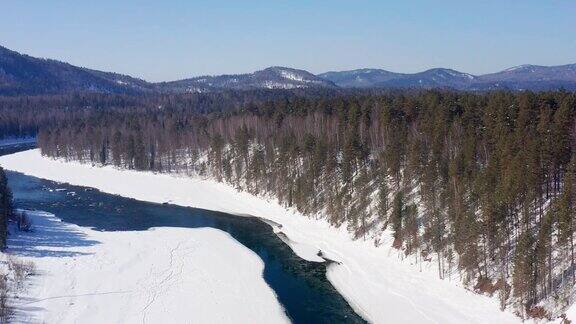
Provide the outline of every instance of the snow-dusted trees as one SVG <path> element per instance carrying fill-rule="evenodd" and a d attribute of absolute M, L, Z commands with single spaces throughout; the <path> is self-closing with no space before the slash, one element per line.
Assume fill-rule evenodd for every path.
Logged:
<path fill-rule="evenodd" d="M 10 189 L 8 186 L 6 175 L 1 166 L 0 169 L 0 250 L 2 250 L 6 247 L 7 229 L 7 224 L 8 220 L 12 214 L 12 194 Z"/>

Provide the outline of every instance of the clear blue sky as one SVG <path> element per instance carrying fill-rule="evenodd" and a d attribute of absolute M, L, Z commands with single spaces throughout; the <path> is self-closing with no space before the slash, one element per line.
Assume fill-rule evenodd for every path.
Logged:
<path fill-rule="evenodd" d="M 576 1 L 535 0 L 467 1 L 439 0 L 387 1 L 337 0 L 315 1 L 255 1 L 97 0 L 0 0 L 0 45 L 35 56 L 54 58 L 82 66 L 128 74 L 153 81 L 172 80 L 199 75 L 248 72 L 274 65 L 302 68 L 314 73 L 366 67 L 381 68 L 401 72 L 414 72 L 434 67 L 448 67 L 475 74 L 487 73 L 526 63 L 548 65 L 576 63 Z"/>

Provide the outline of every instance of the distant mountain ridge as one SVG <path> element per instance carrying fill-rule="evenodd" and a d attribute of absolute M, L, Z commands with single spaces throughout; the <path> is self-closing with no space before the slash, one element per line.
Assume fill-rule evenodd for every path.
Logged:
<path fill-rule="evenodd" d="M 337 85 L 344 88 L 415 88 L 420 89 L 445 88 L 476 91 L 501 89 L 516 90 L 547 90 L 563 88 L 567 90 L 576 91 L 576 64 L 567 64 L 569 65 L 551 66 L 523 65 L 511 68 L 495 73 L 487 74 L 478 76 L 450 69 L 436 68 L 413 74 L 397 73 L 379 69 L 362 69 L 347 71 L 334 71 L 317 75 L 333 82 Z"/>
<path fill-rule="evenodd" d="M 176 81 L 157 83 L 158 87 L 164 91 L 181 92 L 203 92 L 214 91 L 220 89 L 242 90 L 257 89 L 285 89 L 308 88 L 334 88 L 338 87 L 332 82 L 318 77 L 306 71 L 291 68 L 281 67 L 269 67 L 269 68 L 251 73 L 245 74 L 230 75 L 210 76 L 204 76 Z"/>
<path fill-rule="evenodd" d="M 198 93 L 228 90 L 283 89 L 307 89 L 368 88 L 400 88 L 423 89 L 442 88 L 460 90 L 480 91 L 501 89 L 516 90 L 547 90 L 563 88 L 572 91 L 576 91 L 576 64 L 553 66 L 522 65 L 495 73 L 477 76 L 445 68 L 436 68 L 413 74 L 391 72 L 380 69 L 364 69 L 328 72 L 316 75 L 304 70 L 275 66 L 251 73 L 241 74 L 196 77 L 175 81 L 154 83 L 118 73 L 99 71 L 73 65 L 55 60 L 38 58 L 19 53 L 0 46 L 0 95 L 24 95 L 57 94 L 73 92 L 123 93 L 128 94 L 161 93 Z"/>
<path fill-rule="evenodd" d="M 175 93 L 192 93 L 228 90 L 279 89 L 328 88 L 338 88 L 331 81 L 320 78 L 304 70 L 282 67 L 271 67 L 251 73 L 244 74 L 196 77 L 177 81 L 153 83 L 129 76 L 116 73 L 99 71 L 71 65 L 67 63 L 54 60 L 37 58 L 22 54 L 0 46 L 0 95 L 22 95 L 57 94 L 78 91 L 110 93 L 123 93 L 134 94 L 162 92 Z"/>
<path fill-rule="evenodd" d="M 84 91 L 118 93 L 139 93 L 152 90 L 150 84 L 146 81 L 119 74 L 98 71 L 75 66 L 55 60 L 36 58 L 16 52 L 0 46 L 0 94 L 7 95 L 32 94 L 61 93 L 73 91 Z"/>

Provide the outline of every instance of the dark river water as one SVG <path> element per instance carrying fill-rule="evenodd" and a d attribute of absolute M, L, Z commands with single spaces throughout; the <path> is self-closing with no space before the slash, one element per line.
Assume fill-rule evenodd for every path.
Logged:
<path fill-rule="evenodd" d="M 59 218 L 66 222 L 103 231 L 139 231 L 155 227 L 214 228 L 227 232 L 240 243 L 256 253 L 263 261 L 265 265 L 263 276 L 268 285 L 274 290 L 288 317 L 295 323 L 366 323 L 353 310 L 326 278 L 327 263 L 310 262 L 300 258 L 281 240 L 273 232 L 271 226 L 256 218 L 242 217 L 212 211 L 169 205 L 150 203 L 104 193 L 91 188 L 58 183 L 13 172 L 7 172 L 9 184 L 13 192 L 16 208 L 44 210 L 53 213 Z M 24 148 L 16 150 L 0 149 L 0 155 L 9 154 Z"/>

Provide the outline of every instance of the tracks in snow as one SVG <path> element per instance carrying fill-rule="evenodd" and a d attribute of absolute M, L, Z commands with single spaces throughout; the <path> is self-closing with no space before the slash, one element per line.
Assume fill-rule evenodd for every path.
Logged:
<path fill-rule="evenodd" d="M 166 244 L 166 247 L 170 249 L 168 264 L 165 268 L 159 271 L 156 267 L 151 268 L 148 277 L 138 284 L 141 292 L 147 295 L 146 300 L 147 298 L 146 304 L 142 310 L 142 323 L 146 324 L 148 311 L 155 303 L 160 295 L 165 294 L 168 290 L 177 286 L 181 279 L 185 263 L 184 258 L 191 253 L 195 249 L 187 249 L 181 250 L 181 246 L 185 242 L 181 241 L 175 247 L 169 248 Z M 166 305 L 162 305 L 163 311 L 167 313 Z"/>

